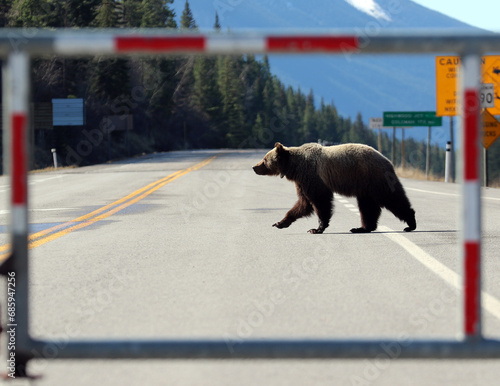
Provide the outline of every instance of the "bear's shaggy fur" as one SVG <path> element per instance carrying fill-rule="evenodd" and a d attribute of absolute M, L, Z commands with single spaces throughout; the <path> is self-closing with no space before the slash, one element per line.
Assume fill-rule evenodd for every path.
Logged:
<path fill-rule="evenodd" d="M 386 208 L 402 221 L 408 224 L 404 231 L 411 231 L 416 229 L 415 213 L 398 178 L 390 161 L 372 147 L 360 144 L 347 144 L 325 147 L 315 143 L 305 144 L 299 147 L 286 147 L 276 142 L 275 148 L 268 152 L 260 162 L 252 167 L 256 174 L 274 176 L 279 175 L 295 182 L 298 196 L 297 202 L 282 220 L 272 225 L 278 228 L 286 228 L 299 218 L 310 215 L 315 211 L 319 219 L 319 228 L 309 230 L 310 233 L 322 233 L 328 227 L 333 211 L 333 192 L 349 197 L 356 197 L 361 217 L 361 227 L 350 229 L 354 233 L 366 233 L 376 230 L 382 207 Z"/>

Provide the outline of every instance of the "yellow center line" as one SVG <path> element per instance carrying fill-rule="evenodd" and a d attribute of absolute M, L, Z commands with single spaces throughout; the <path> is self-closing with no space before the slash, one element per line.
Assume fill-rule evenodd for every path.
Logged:
<path fill-rule="evenodd" d="M 47 243 L 79 229 L 84 228 L 108 217 L 143 199 L 160 188 L 182 176 L 205 166 L 215 159 L 219 155 L 215 155 L 193 166 L 186 169 L 180 170 L 137 190 L 130 194 L 112 203 L 102 207 L 92 212 L 69 221 L 30 235 L 28 238 L 30 241 L 28 248 L 32 249 Z M 10 249 L 10 244 L 0 245 L 0 252 Z M 0 256 L 0 263 L 8 257 L 10 253 L 5 253 Z"/>

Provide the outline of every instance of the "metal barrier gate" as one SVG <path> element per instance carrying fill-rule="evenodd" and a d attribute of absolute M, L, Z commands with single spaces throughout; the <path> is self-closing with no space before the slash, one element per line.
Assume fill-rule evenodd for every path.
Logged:
<path fill-rule="evenodd" d="M 407 32 L 396 31 L 370 36 L 339 33 L 265 34 L 255 33 L 202 35 L 168 34 L 166 30 L 158 31 L 103 30 L 96 32 L 60 30 L 55 31 L 3 29 L 0 33 L 0 57 L 7 58 L 3 70 L 4 82 L 3 99 L 5 108 L 4 118 L 6 153 L 5 164 L 10 166 L 11 184 L 11 219 L 10 223 L 12 254 L 1 270 L 15 276 L 15 323 L 11 320 L 7 326 L 15 332 L 16 344 L 15 353 L 18 374 L 22 374 L 29 359 L 48 356 L 51 346 L 61 347 L 56 358 L 336 358 L 372 358 L 384 352 L 392 358 L 500 358 L 500 341 L 483 338 L 481 330 L 481 212 L 480 185 L 480 147 L 481 131 L 479 95 L 481 74 L 481 55 L 490 52 L 500 52 L 500 35 L 494 34 Z M 51 54 L 62 56 L 141 54 L 153 55 L 190 54 L 259 54 L 270 53 L 297 54 L 320 53 L 336 54 L 389 53 L 445 53 L 454 52 L 462 57 L 461 147 L 462 151 L 461 173 L 462 179 L 460 256 L 463 270 L 463 340 L 414 340 L 406 343 L 398 340 L 349 340 L 257 339 L 240 341 L 231 351 L 224 340 L 179 340 L 45 341 L 31 338 L 28 331 L 29 321 L 28 296 L 28 238 L 27 203 L 28 192 L 27 175 L 28 156 L 27 131 L 29 119 L 28 101 L 30 57 Z"/>

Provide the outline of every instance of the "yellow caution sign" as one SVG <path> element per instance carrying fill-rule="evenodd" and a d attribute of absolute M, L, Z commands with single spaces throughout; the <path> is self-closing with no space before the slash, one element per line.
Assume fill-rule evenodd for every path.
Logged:
<path fill-rule="evenodd" d="M 436 116 L 449 116 L 460 115 L 457 109 L 459 96 L 458 91 L 458 81 L 461 58 L 457 56 L 436 56 Z M 493 85 L 493 99 L 491 93 L 491 88 L 484 88 L 485 95 L 481 95 L 481 102 L 483 107 L 487 107 L 491 114 L 496 115 L 500 115 L 500 56 L 494 55 L 491 55 L 482 57 L 482 83 L 485 84 Z"/>
<path fill-rule="evenodd" d="M 500 135 L 500 122 L 486 109 L 482 115 L 483 123 L 483 138 L 482 142 L 485 149 L 488 149 Z"/>
<path fill-rule="evenodd" d="M 458 95 L 457 89 L 458 73 L 460 66 L 461 58 L 457 56 L 438 56 L 436 59 L 436 102 L 437 100 L 436 113 L 437 116 L 453 116 L 457 115 Z"/>
<path fill-rule="evenodd" d="M 488 111 L 493 115 L 500 115 L 500 56 L 483 56 L 483 65 L 482 69 L 483 73 L 483 83 L 492 83 L 494 86 L 494 100 L 495 108 L 489 108 Z"/>

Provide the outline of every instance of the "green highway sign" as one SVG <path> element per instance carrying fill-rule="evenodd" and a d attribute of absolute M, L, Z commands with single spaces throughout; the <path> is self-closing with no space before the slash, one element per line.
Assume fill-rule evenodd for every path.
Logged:
<path fill-rule="evenodd" d="M 427 111 L 423 112 L 383 112 L 383 127 L 402 127 L 425 126 L 442 126 L 442 117 L 437 117 L 436 112 L 432 111 Z"/>

